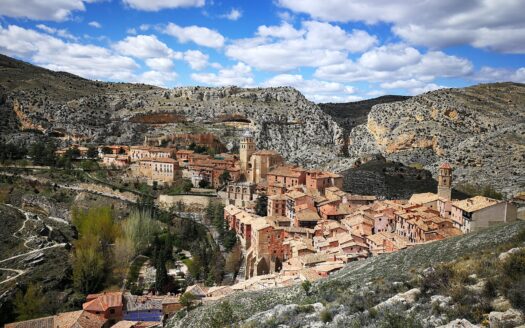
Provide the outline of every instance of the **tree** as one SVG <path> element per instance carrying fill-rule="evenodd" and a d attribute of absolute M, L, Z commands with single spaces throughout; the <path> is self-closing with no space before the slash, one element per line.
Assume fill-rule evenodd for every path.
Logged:
<path fill-rule="evenodd" d="M 222 185 L 227 184 L 231 179 L 230 173 L 226 170 L 224 170 L 222 174 L 219 176 L 219 180 L 221 184 Z"/>
<path fill-rule="evenodd" d="M 211 319 L 211 327 L 216 328 L 229 327 L 233 325 L 237 320 L 237 318 L 229 302 L 227 301 L 219 303 L 218 308 L 214 314 Z"/>
<path fill-rule="evenodd" d="M 307 296 L 308 295 L 309 295 L 312 285 L 310 281 L 308 280 L 304 280 L 306 281 L 303 281 L 301 285 Z"/>
<path fill-rule="evenodd" d="M 87 151 L 86 156 L 89 158 L 94 159 L 98 157 L 98 149 L 96 147 L 90 146 Z"/>
<path fill-rule="evenodd" d="M 78 159 L 81 155 L 80 150 L 75 146 L 76 147 L 72 147 L 68 149 L 67 149 L 64 155 L 64 157 L 72 159 Z"/>
<path fill-rule="evenodd" d="M 29 149 L 29 156 L 33 159 L 34 164 L 39 165 L 53 166 L 56 162 L 56 154 L 55 156 L 56 146 L 51 142 L 44 143 L 42 142 L 38 142 L 31 145 Z"/>
<path fill-rule="evenodd" d="M 112 152 L 111 148 L 110 148 L 106 146 L 103 146 L 101 150 L 103 154 L 112 154 Z"/>
<path fill-rule="evenodd" d="M 158 223 L 152 217 L 151 211 L 141 210 L 136 209 L 132 211 L 127 219 L 122 224 L 122 228 L 123 236 L 130 242 L 133 247 L 134 254 L 136 255 L 144 253 L 151 243 L 154 237 L 160 230 Z"/>
<path fill-rule="evenodd" d="M 84 236 L 75 243 L 75 249 L 73 259 L 73 280 L 75 288 L 82 293 L 86 294 L 98 291 L 102 286 L 105 276 L 106 263 L 104 260 L 104 256 L 100 244 L 99 239 L 92 235 Z"/>
<path fill-rule="evenodd" d="M 15 312 L 17 315 L 16 319 L 19 321 L 27 320 L 39 317 L 44 315 L 44 303 L 45 299 L 40 288 L 33 284 L 29 284 L 24 294 L 20 291 L 16 294 L 14 302 Z"/>
<path fill-rule="evenodd" d="M 196 297 L 194 294 L 187 292 L 186 292 L 182 294 L 179 300 L 182 306 L 183 305 L 188 311 L 196 299 Z"/>
<path fill-rule="evenodd" d="M 268 197 L 263 193 L 257 198 L 256 203 L 255 210 L 257 215 L 261 216 L 265 216 L 267 215 Z"/>

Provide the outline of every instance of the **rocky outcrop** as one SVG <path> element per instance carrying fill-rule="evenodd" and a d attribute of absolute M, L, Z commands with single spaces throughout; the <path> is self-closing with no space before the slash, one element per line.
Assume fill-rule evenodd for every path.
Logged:
<path fill-rule="evenodd" d="M 439 164 L 444 161 L 450 162 L 455 169 L 454 176 L 456 183 L 466 182 L 483 185 L 491 185 L 498 189 L 511 195 L 525 188 L 525 85 L 512 83 L 482 85 L 461 89 L 444 89 L 417 96 L 405 101 L 375 105 L 370 112 L 366 123 L 358 126 L 350 132 L 348 152 L 351 158 L 358 158 L 366 154 L 380 153 L 389 160 L 398 161 L 406 165 L 418 163 L 435 174 Z"/>

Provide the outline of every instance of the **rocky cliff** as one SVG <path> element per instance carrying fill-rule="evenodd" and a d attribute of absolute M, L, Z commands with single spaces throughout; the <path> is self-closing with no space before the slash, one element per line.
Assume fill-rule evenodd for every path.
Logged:
<path fill-rule="evenodd" d="M 267 88 L 243 89 L 235 87 L 214 88 L 194 87 L 167 89 L 138 84 L 108 83 L 90 81 L 65 73 L 49 71 L 0 55 L 0 111 L 5 118 L 0 126 L 3 139 L 22 138 L 21 131 L 29 131 L 71 141 L 123 143 L 141 143 L 145 135 L 185 132 L 212 132 L 219 135 L 224 142 L 236 142 L 244 129 L 252 129 L 256 137 L 257 147 L 278 150 L 287 160 L 309 166 L 314 166 L 336 158 L 344 144 L 342 130 L 331 117 L 293 88 Z"/>
<path fill-rule="evenodd" d="M 439 164 L 444 161 L 450 162 L 454 168 L 454 183 L 465 182 L 482 185 L 490 185 L 510 195 L 525 189 L 525 84 L 499 83 L 474 86 L 462 89 L 444 89 L 423 94 L 401 102 L 384 103 L 373 106 L 365 123 L 357 126 L 350 131 L 348 139 L 348 159 L 332 163 L 328 167 L 340 171 L 355 165 L 356 160 L 368 154 L 380 154 L 390 161 L 396 161 L 408 165 L 421 166 L 431 171 L 435 176 Z"/>

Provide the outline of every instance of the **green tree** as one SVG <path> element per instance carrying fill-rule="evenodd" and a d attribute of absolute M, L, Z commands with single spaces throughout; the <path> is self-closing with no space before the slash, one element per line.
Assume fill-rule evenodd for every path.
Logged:
<path fill-rule="evenodd" d="M 228 183 L 231 179 L 230 173 L 226 170 L 224 170 L 222 174 L 219 176 L 219 180 L 222 186 Z"/>
<path fill-rule="evenodd" d="M 81 154 L 79 148 L 75 146 L 76 147 L 72 147 L 68 149 L 67 149 L 64 155 L 64 157 L 72 159 L 76 159 L 80 158 Z"/>
<path fill-rule="evenodd" d="M 101 248 L 99 239 L 92 235 L 84 236 L 75 243 L 75 249 L 73 259 L 73 280 L 75 288 L 82 293 L 86 294 L 95 292 L 100 289 L 105 278 L 106 263 Z"/>
<path fill-rule="evenodd" d="M 211 319 L 211 327 L 215 328 L 230 327 L 238 320 L 229 302 L 225 301 L 219 304 L 217 309 Z"/>
<path fill-rule="evenodd" d="M 160 230 L 158 222 L 153 219 L 151 211 L 137 209 L 132 211 L 127 219 L 122 224 L 122 232 L 124 237 L 129 240 L 133 246 L 134 254 L 138 255 L 144 253 L 151 243 L 154 237 Z"/>
<path fill-rule="evenodd" d="M 14 310 L 17 315 L 16 319 L 19 321 L 28 320 L 39 317 L 44 315 L 44 304 L 45 300 L 42 292 L 40 288 L 33 284 L 29 284 L 24 294 L 20 290 L 16 295 L 14 301 Z"/>
<path fill-rule="evenodd" d="M 183 305 L 188 311 L 193 304 L 193 303 L 196 299 L 196 297 L 194 294 L 187 292 L 186 292 L 182 294 L 179 300 L 182 306 Z"/>
<path fill-rule="evenodd" d="M 309 295 L 312 285 L 310 281 L 308 280 L 304 280 L 306 281 L 303 281 L 301 285 L 307 296 L 308 295 Z"/>
<path fill-rule="evenodd" d="M 32 159 L 34 164 L 39 165 L 54 166 L 56 163 L 56 156 L 55 152 L 57 147 L 51 142 L 44 143 L 42 142 L 38 142 L 31 145 L 29 149 L 29 155 Z"/>
<path fill-rule="evenodd" d="M 257 198 L 256 203 L 255 210 L 257 215 L 262 216 L 267 216 L 268 197 L 263 193 Z"/>

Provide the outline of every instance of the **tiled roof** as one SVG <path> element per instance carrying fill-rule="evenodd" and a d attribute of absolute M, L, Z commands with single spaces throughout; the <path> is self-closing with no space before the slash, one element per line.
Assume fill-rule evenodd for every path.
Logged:
<path fill-rule="evenodd" d="M 123 307 L 122 296 L 122 292 L 107 292 L 103 293 L 94 295 L 88 295 L 87 299 L 93 299 L 83 304 L 83 309 L 90 311 L 98 311 L 103 312 L 109 308 L 118 307 Z"/>
<path fill-rule="evenodd" d="M 170 158 L 163 158 L 165 157 L 155 158 L 148 157 L 140 159 L 139 158 L 139 162 L 149 162 L 168 163 L 178 163 L 178 161 L 174 159 Z"/>
<path fill-rule="evenodd" d="M 50 317 L 45 317 L 31 320 L 15 322 L 13 323 L 7 324 L 3 327 L 8 328 L 54 328 L 54 316 L 48 316 Z"/>
<path fill-rule="evenodd" d="M 100 328 L 105 326 L 107 320 L 97 315 L 82 310 L 70 312 L 62 313 L 55 316 L 55 322 L 54 326 L 58 328 Z"/>
<path fill-rule="evenodd" d="M 452 205 L 463 210 L 467 212 L 473 212 L 501 203 L 501 201 L 482 196 L 477 196 L 463 200 L 453 202 Z"/>
<path fill-rule="evenodd" d="M 425 193 L 423 193 L 413 194 L 410 199 L 409 202 L 411 204 L 417 204 L 421 205 L 427 203 L 436 201 L 440 198 L 437 194 L 429 192 Z"/>
<path fill-rule="evenodd" d="M 317 212 L 313 210 L 308 208 L 300 211 L 296 213 L 296 217 L 298 221 L 318 221 L 321 219 Z"/>
<path fill-rule="evenodd" d="M 442 169 L 452 169 L 451 165 L 447 162 L 445 162 L 441 164 L 440 167 Z"/>
<path fill-rule="evenodd" d="M 273 156 L 278 156 L 281 155 L 277 152 L 272 150 L 258 150 L 253 153 L 253 155 Z"/>
<path fill-rule="evenodd" d="M 301 174 L 302 168 L 293 166 L 287 166 L 283 165 L 278 167 L 274 169 L 267 174 L 272 175 L 291 177 L 299 177 Z"/>

